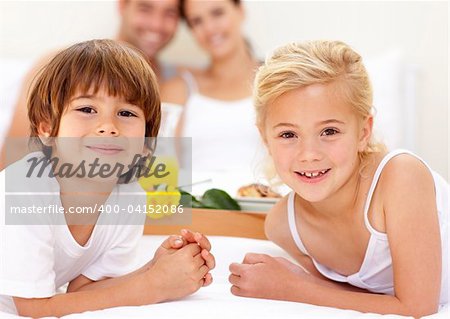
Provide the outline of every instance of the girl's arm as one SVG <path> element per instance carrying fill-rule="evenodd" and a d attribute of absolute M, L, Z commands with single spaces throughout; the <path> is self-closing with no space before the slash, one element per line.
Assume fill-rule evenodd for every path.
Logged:
<path fill-rule="evenodd" d="M 383 199 L 387 233 L 391 250 L 393 264 L 395 296 L 347 291 L 318 284 L 315 278 L 306 274 L 301 275 L 295 274 L 271 257 L 264 255 L 251 256 L 249 263 L 233 264 L 230 268 L 234 277 L 229 277 L 233 284 L 232 293 L 243 296 L 287 300 L 366 312 L 399 314 L 418 317 L 434 313 L 438 310 L 441 280 L 441 246 L 439 225 L 436 207 L 434 185 L 430 172 L 421 162 L 409 156 L 397 156 L 387 164 L 379 183 L 380 193 Z"/>
<path fill-rule="evenodd" d="M 315 267 L 310 257 L 301 253 L 295 244 L 290 233 L 287 215 L 287 196 L 283 198 L 276 204 L 274 206 L 266 217 L 265 222 L 265 229 L 266 237 L 291 255 L 299 264 L 301 268 L 315 278 L 316 278 L 315 282 L 320 285 L 338 289 L 351 291 L 366 292 L 365 290 L 358 288 L 346 283 L 335 282 L 323 276 Z M 292 265 L 291 270 L 294 268 Z"/>

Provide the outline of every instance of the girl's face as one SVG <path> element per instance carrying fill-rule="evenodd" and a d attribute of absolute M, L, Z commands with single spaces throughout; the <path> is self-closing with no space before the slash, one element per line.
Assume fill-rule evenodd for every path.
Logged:
<path fill-rule="evenodd" d="M 268 106 L 263 134 L 277 171 L 282 180 L 304 199 L 311 202 L 318 202 L 326 199 L 337 192 L 353 177 L 357 176 L 359 169 L 358 151 L 363 151 L 369 140 L 371 132 L 371 119 L 361 121 L 347 103 L 339 86 L 334 83 L 328 84 L 315 84 L 293 90 L 282 95 Z"/>
<path fill-rule="evenodd" d="M 203 0 L 187 0 L 185 6 L 185 12 L 188 23 L 199 45 L 213 57 L 218 58 L 225 56 L 231 52 L 243 39 L 241 32 L 241 25 L 244 18 L 244 14 L 241 6 L 236 4 L 230 0 L 207 1 Z"/>
<path fill-rule="evenodd" d="M 144 112 L 140 107 L 129 103 L 120 97 L 109 96 L 103 88 L 96 93 L 76 93 L 69 101 L 61 117 L 58 134 L 54 144 L 52 156 L 56 156 L 61 159 L 63 163 L 69 163 L 76 165 L 84 160 L 88 164 L 97 161 L 98 164 L 107 164 L 113 166 L 117 163 L 128 165 L 137 154 L 143 154 L 146 124 Z"/>

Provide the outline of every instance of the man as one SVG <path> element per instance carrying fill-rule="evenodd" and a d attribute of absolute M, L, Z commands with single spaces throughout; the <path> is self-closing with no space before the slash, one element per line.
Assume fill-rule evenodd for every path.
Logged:
<path fill-rule="evenodd" d="M 157 59 L 157 55 L 172 39 L 177 29 L 179 18 L 179 5 L 178 0 L 119 0 L 119 10 L 121 17 L 121 22 L 117 38 L 117 40 L 128 42 L 144 52 L 152 66 L 159 80 L 163 81 L 170 77 L 174 76 L 176 72 L 175 68 L 159 63 Z"/>
<path fill-rule="evenodd" d="M 179 18 L 179 0 L 119 0 L 118 5 L 119 13 L 121 18 L 120 26 L 115 40 L 127 42 L 138 48 L 147 56 L 148 60 L 156 74 L 159 82 L 160 83 L 176 75 L 177 69 L 173 66 L 161 63 L 157 58 L 158 53 L 171 41 L 177 30 Z M 3 144 L 0 159 L 0 170 L 4 169 L 6 165 L 19 159 L 24 155 L 27 148 L 26 142 L 24 138 L 29 136 L 29 123 L 27 113 L 27 94 L 33 79 L 38 72 L 57 52 L 54 51 L 41 58 L 27 74 L 24 81 L 15 106 L 15 110 L 12 118 L 10 127 L 7 133 L 5 143 Z M 8 151 L 8 158 L 5 157 L 6 147 Z M 8 143 L 8 138 L 18 138 L 16 139 L 11 139 Z"/>

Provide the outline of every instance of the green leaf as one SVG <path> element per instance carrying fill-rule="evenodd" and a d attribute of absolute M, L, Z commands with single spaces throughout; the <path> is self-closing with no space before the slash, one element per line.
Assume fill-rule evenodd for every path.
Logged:
<path fill-rule="evenodd" d="M 218 189 L 208 189 L 204 194 L 201 200 L 199 200 L 195 197 L 186 191 L 180 190 L 181 196 L 180 204 L 181 204 L 185 207 L 199 208 L 208 209 L 213 209 L 236 210 L 241 210 L 241 207 L 239 205 L 229 194 L 222 190 Z"/>
<path fill-rule="evenodd" d="M 208 189 L 203 195 L 201 201 L 203 205 L 213 208 L 217 209 L 234 210 L 241 210 L 241 207 L 239 205 L 229 194 L 222 190 L 218 189 Z"/>
<path fill-rule="evenodd" d="M 200 202 L 192 195 L 191 194 L 180 189 L 179 190 L 181 194 L 180 205 L 183 205 L 184 207 L 201 208 L 202 206 L 201 202 Z"/>

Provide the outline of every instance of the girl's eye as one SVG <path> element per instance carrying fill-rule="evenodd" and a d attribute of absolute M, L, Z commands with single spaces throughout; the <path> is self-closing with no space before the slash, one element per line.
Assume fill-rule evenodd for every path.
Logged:
<path fill-rule="evenodd" d="M 283 139 L 288 139 L 296 137 L 294 133 L 292 132 L 283 132 L 278 136 L 281 137 Z"/>
<path fill-rule="evenodd" d="M 137 116 L 133 113 L 129 111 L 121 111 L 118 113 L 120 116 L 129 117 L 135 117 Z"/>
<path fill-rule="evenodd" d="M 334 135 L 340 132 L 337 132 L 339 131 L 333 128 L 328 128 L 324 130 L 321 135 L 324 136 L 329 136 Z"/>
<path fill-rule="evenodd" d="M 84 107 L 78 108 L 77 111 L 79 111 L 83 113 L 86 113 L 91 114 L 95 113 L 95 111 L 92 107 L 86 106 Z"/>

